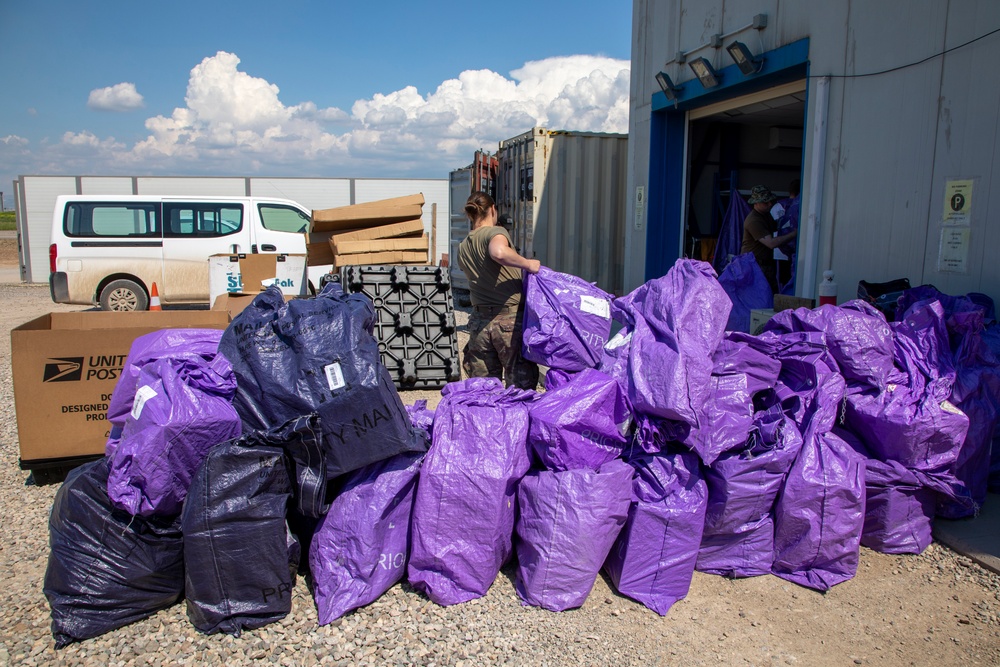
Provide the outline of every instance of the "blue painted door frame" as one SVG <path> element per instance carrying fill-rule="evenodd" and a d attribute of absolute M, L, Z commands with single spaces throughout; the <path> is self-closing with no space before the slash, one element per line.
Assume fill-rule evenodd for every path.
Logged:
<path fill-rule="evenodd" d="M 745 77 L 735 64 L 721 69 L 720 85 L 706 91 L 696 78 L 686 82 L 677 94 L 676 104 L 659 91 L 653 94 L 650 137 L 649 176 L 647 192 L 647 226 L 645 280 L 663 276 L 682 254 L 681 241 L 685 217 L 683 209 L 687 157 L 685 149 L 686 115 L 689 110 L 790 82 L 808 76 L 808 37 L 763 54 L 764 61 L 760 72 Z"/>

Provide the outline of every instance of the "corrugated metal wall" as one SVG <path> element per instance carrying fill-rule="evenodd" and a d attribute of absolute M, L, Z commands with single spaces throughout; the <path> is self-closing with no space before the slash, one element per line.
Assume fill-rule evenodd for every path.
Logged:
<path fill-rule="evenodd" d="M 297 202 L 308 209 L 322 209 L 418 193 L 424 193 L 423 219 L 425 228 L 430 234 L 436 204 L 435 261 L 449 251 L 449 188 L 447 179 L 310 179 L 253 177 L 249 178 L 223 177 L 148 177 L 54 176 L 22 176 L 18 179 L 16 204 L 19 235 L 21 239 L 21 277 L 23 281 L 39 283 L 49 281 L 48 250 L 55 199 L 60 195 L 83 194 L 106 194 L 113 195 L 142 194 L 193 196 L 253 196 L 286 198 Z"/>
<path fill-rule="evenodd" d="M 759 12 L 768 15 L 767 28 L 739 34 L 754 53 L 768 52 L 808 37 L 809 41 L 809 100 L 806 115 L 802 211 L 807 228 L 800 233 L 818 235 L 816 274 L 830 267 L 836 272 L 842 302 L 854 295 L 858 280 L 882 281 L 906 276 L 913 284 L 930 283 L 953 295 L 978 290 L 1000 300 L 1000 263 L 992 261 L 992 250 L 1000 239 L 997 191 L 1000 184 L 998 153 L 1000 90 L 1000 33 L 963 45 L 1000 27 L 1000 3 L 995 0 L 910 0 L 903 15 L 896 0 L 852 0 L 834 3 L 793 3 L 711 0 L 695 3 L 672 0 L 634 0 L 633 7 L 632 103 L 630 119 L 631 152 L 628 188 L 631 195 L 649 183 L 651 98 L 660 92 L 653 75 L 666 67 L 675 84 L 699 86 L 685 65 L 666 65 L 678 51 L 688 51 L 707 43 L 714 34 L 741 30 Z M 974 191 L 964 271 L 939 271 L 946 184 L 953 179 L 973 179 Z M 627 249 L 627 288 L 640 283 L 647 231 L 630 195 Z M 814 95 L 819 77 L 831 75 L 827 107 L 817 108 Z M 732 65 L 724 49 L 699 51 L 719 66 Z M 825 160 L 814 165 L 812 158 L 820 140 L 825 141 Z M 814 221 L 806 220 L 811 198 L 822 202 Z M 818 193 L 805 190 L 815 168 L 820 177 Z M 826 123 L 821 137 L 812 136 L 817 123 Z"/>

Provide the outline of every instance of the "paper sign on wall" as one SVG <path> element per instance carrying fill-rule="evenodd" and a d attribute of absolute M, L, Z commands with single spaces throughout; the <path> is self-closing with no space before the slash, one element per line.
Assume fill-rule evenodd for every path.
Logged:
<path fill-rule="evenodd" d="M 959 180 L 947 180 L 945 192 L 943 224 L 949 226 L 970 226 L 971 221 L 973 186 L 974 182 L 972 179 L 963 179 Z"/>
<path fill-rule="evenodd" d="M 966 273 L 968 260 L 969 250 L 970 229 L 966 227 L 942 227 L 941 238 L 939 251 L 938 272 Z"/>

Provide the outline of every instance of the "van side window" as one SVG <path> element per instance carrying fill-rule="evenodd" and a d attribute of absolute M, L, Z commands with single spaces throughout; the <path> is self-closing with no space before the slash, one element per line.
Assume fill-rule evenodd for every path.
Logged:
<path fill-rule="evenodd" d="M 239 204 L 193 203 L 164 203 L 165 228 L 164 236 L 177 238 L 200 237 L 219 237 L 235 233 L 242 229 L 243 207 Z"/>
<path fill-rule="evenodd" d="M 296 208 L 271 204 L 259 204 L 258 209 L 263 227 L 268 230 L 286 232 L 303 233 L 308 230 L 310 218 Z"/>
<path fill-rule="evenodd" d="M 67 205 L 64 214 L 64 230 L 67 236 L 74 237 L 160 237 L 160 229 L 158 222 L 158 204 L 146 203 L 105 203 L 81 202 Z"/>

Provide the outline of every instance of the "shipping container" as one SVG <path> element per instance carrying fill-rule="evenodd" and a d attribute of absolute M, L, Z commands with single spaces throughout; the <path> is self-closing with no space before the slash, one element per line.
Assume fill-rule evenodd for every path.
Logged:
<path fill-rule="evenodd" d="M 458 246 L 466 237 L 470 230 L 470 223 L 464 211 L 465 204 L 473 191 L 484 191 L 496 200 L 497 194 L 497 176 L 498 162 L 496 156 L 483 151 L 476 151 L 472 164 L 464 168 L 452 171 L 449 178 L 450 190 L 450 271 L 453 289 L 460 305 L 469 305 L 468 280 L 458 264 Z"/>
<path fill-rule="evenodd" d="M 498 210 L 512 218 L 514 246 L 525 257 L 536 258 L 547 268 L 581 277 L 616 295 L 622 295 L 624 286 L 624 249 L 627 200 L 626 185 L 628 158 L 628 135 L 584 132 L 557 131 L 536 127 L 529 132 L 500 142 L 498 154 Z"/>

